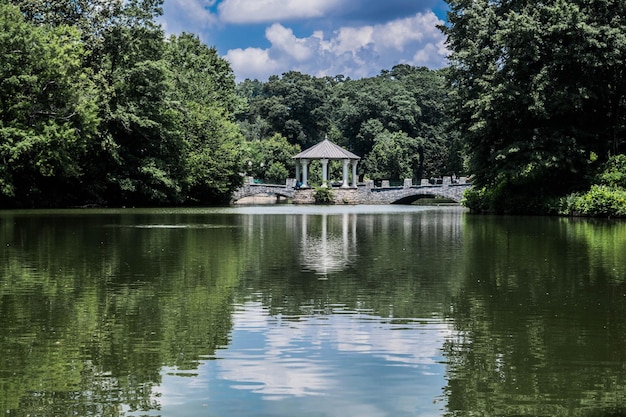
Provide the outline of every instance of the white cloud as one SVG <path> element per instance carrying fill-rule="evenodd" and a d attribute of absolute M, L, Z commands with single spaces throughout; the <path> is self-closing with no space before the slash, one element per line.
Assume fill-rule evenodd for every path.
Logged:
<path fill-rule="evenodd" d="M 366 26 L 358 28 L 345 27 L 338 30 L 334 39 L 329 42 L 330 50 L 337 55 L 349 52 L 354 56 L 360 50 L 367 47 L 369 45 L 373 45 L 374 41 L 373 37 L 374 29 L 372 26 Z"/>
<path fill-rule="evenodd" d="M 314 51 L 306 44 L 308 43 L 306 39 L 297 39 L 292 30 L 284 27 L 279 24 L 274 24 L 266 30 L 266 37 L 271 42 L 273 47 L 282 51 L 295 60 L 300 62 L 310 58 Z"/>
<path fill-rule="evenodd" d="M 444 36 L 435 26 L 444 23 L 431 12 L 426 12 L 407 18 L 399 19 L 382 24 L 356 27 L 342 27 L 329 34 L 319 30 L 313 32 L 311 36 L 303 38 L 295 36 L 293 30 L 277 23 L 266 29 L 266 38 L 272 45 L 266 49 L 253 48 L 232 50 L 227 53 L 226 57 L 231 63 L 238 80 L 249 78 L 257 78 L 263 81 L 271 75 L 277 75 L 293 70 L 317 76 L 341 74 L 353 78 L 359 78 L 377 75 L 382 69 L 389 69 L 398 64 L 405 64 L 435 68 L 443 67 L 446 63 L 447 51 L 444 44 Z"/>
<path fill-rule="evenodd" d="M 274 74 L 281 69 L 281 63 L 272 59 L 267 49 L 255 48 L 245 48 L 247 49 L 236 48 L 228 51 L 225 57 L 231 64 L 237 77 L 242 79 L 249 78 L 263 78 L 265 74 L 269 75 Z"/>
<path fill-rule="evenodd" d="M 171 34 L 185 32 L 198 34 L 218 23 L 218 17 L 210 11 L 210 7 L 215 5 L 216 0 L 166 0 L 163 5 L 164 13 L 160 22 L 166 32 Z"/>
<path fill-rule="evenodd" d="M 342 0 L 231 0 L 224 0 L 219 6 L 220 17 L 224 22 L 233 23 L 250 23 L 273 22 L 297 19 L 318 18 L 323 16 L 331 10 L 336 9 L 341 5 Z"/>

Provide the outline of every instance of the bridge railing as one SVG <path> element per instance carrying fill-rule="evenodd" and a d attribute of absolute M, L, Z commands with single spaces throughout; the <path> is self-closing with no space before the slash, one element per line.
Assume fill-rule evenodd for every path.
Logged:
<path fill-rule="evenodd" d="M 412 179 L 404 179 L 402 183 L 396 184 L 389 180 L 383 180 L 377 181 L 371 180 L 367 180 L 357 183 L 358 187 L 362 187 L 374 189 L 395 189 L 417 187 L 446 186 L 461 185 L 469 184 L 468 178 L 464 176 L 444 176 L 440 177 L 433 177 L 426 179 L 421 179 L 418 183 L 414 184 Z M 296 188 L 296 178 L 287 178 L 284 184 L 275 184 L 265 183 L 252 177 L 246 177 L 243 185 L 277 188 Z"/>

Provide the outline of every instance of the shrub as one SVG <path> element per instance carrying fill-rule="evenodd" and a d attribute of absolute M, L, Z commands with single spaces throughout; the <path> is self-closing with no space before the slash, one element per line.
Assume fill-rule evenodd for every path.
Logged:
<path fill-rule="evenodd" d="M 287 169 L 282 162 L 273 162 L 268 169 L 265 174 L 265 178 L 268 182 L 276 184 L 284 184 L 287 177 L 288 177 L 289 173 Z"/>
<path fill-rule="evenodd" d="M 614 187 L 619 187 L 626 188 L 626 155 L 620 154 L 612 157 L 606 162 L 603 164 L 601 173 L 598 176 L 598 184 Z"/>
<path fill-rule="evenodd" d="M 592 216 L 597 217 L 626 217 L 626 190 L 619 188 L 602 185 L 593 185 L 588 192 L 581 194 L 573 194 L 563 198 L 560 212 L 562 214 Z"/>
<path fill-rule="evenodd" d="M 334 201 L 334 194 L 330 187 L 316 187 L 313 195 L 315 200 L 317 204 L 332 204 Z"/>
<path fill-rule="evenodd" d="M 487 191 L 485 187 L 480 188 L 472 188 L 465 191 L 461 204 L 470 209 L 471 212 L 476 213 L 483 213 L 489 211 L 489 205 L 487 201 Z"/>

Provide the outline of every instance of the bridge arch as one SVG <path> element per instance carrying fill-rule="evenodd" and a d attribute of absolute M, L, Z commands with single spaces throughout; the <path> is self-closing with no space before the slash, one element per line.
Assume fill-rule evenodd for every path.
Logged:
<path fill-rule="evenodd" d="M 433 193 L 416 193 L 416 194 L 400 198 L 400 199 L 391 202 L 390 204 L 401 205 L 409 205 L 421 199 L 433 198 L 433 199 L 438 197 L 459 203 L 459 201 Z"/>
<path fill-rule="evenodd" d="M 462 200 L 464 191 L 471 186 L 468 184 L 458 184 L 454 185 L 446 184 L 442 185 L 416 186 L 391 189 L 372 189 L 370 200 L 374 203 L 389 204 L 409 204 L 421 198 L 429 198 L 440 197 L 448 199 L 458 203 Z"/>

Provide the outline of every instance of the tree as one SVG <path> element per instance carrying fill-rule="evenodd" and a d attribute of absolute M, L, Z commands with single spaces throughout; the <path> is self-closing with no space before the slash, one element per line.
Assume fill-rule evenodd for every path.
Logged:
<path fill-rule="evenodd" d="M 186 202 L 227 202 L 232 191 L 242 184 L 241 178 L 243 154 L 242 147 L 243 139 L 233 120 L 233 113 L 236 103 L 234 76 L 228 62 L 218 56 L 216 49 L 207 47 L 194 35 L 183 34 L 169 38 L 165 56 L 173 78 L 173 96 L 178 110 L 182 160 L 181 168 L 183 172 L 181 183 Z"/>
<path fill-rule="evenodd" d="M 246 173 L 252 177 L 262 179 L 276 183 L 284 183 L 289 174 L 295 177 L 295 165 L 292 157 L 300 152 L 300 146 L 290 144 L 284 136 L 275 133 L 272 137 L 261 140 L 247 142 L 246 151 Z"/>
<path fill-rule="evenodd" d="M 27 155 L 23 143 L 19 148 L 25 163 L 15 160 L 15 150 L 6 148 L 11 155 L 11 171 L 19 170 L 21 166 L 39 169 L 45 180 L 25 171 L 19 175 L 31 195 L 31 205 L 49 204 L 62 205 L 79 201 L 107 205 L 155 205 L 227 201 L 232 190 L 241 183 L 241 138 L 232 114 L 242 106 L 234 91 L 234 76 L 228 63 L 194 36 L 186 34 L 165 40 L 163 31 L 156 20 L 161 13 L 162 0 L 107 1 L 103 0 L 13 0 L 22 13 L 15 10 L 15 17 L 5 19 L 9 25 L 18 20 L 21 30 L 37 41 L 25 37 L 22 47 L 10 46 L 21 36 L 8 30 L 3 32 L 8 66 L 3 68 L 3 83 L 21 71 L 30 78 L 23 78 L 3 90 L 9 100 L 35 103 L 35 113 L 20 116 L 8 107 L 2 120 L 14 130 L 21 117 L 32 125 L 45 126 L 46 138 L 39 139 L 30 132 L 24 133 L 29 141 L 50 142 L 48 154 Z M 2 188 L 11 194 L 16 185 L 7 167 L 1 167 Z M 17 52 L 26 50 L 35 55 L 22 54 L 19 62 Z M 37 190 L 48 190 L 52 199 Z M 8 138 L 7 144 L 17 143 L 15 138 Z M 52 178 L 60 185 L 50 187 Z M 29 42 L 37 46 L 30 49 Z"/>
<path fill-rule="evenodd" d="M 514 193 L 527 202 L 528 197 L 540 201 L 551 195 L 562 195 L 587 185 L 584 179 L 592 167 L 593 155 L 598 155 L 598 163 L 606 160 L 611 154 L 622 153 L 626 142 L 626 75 L 624 71 L 626 56 L 626 4 L 616 0 L 552 0 L 547 2 L 490 0 L 447 0 L 450 6 L 449 23 L 444 29 L 452 55 L 449 79 L 455 91 L 454 109 L 459 129 L 466 138 L 471 172 L 478 187 L 485 187 L 499 211 L 526 210 L 529 204 L 503 200 Z"/>
<path fill-rule="evenodd" d="M 280 76 L 272 76 L 263 86 L 262 94 L 258 100 L 252 102 L 253 114 L 258 114 L 268 121 L 273 133 L 279 133 L 291 143 L 305 148 L 315 144 L 322 140 L 330 128 L 331 90 L 333 80 L 327 77 L 319 78 L 291 71 Z"/>
<path fill-rule="evenodd" d="M 364 167 L 369 176 L 374 179 L 389 179 L 395 181 L 400 181 L 404 179 L 415 179 L 419 168 L 419 150 L 422 144 L 421 140 L 409 137 L 406 133 L 400 132 L 391 132 L 384 130 L 374 137 L 374 146 L 363 162 Z"/>
<path fill-rule="evenodd" d="M 447 172 L 461 172 L 461 166 L 449 164 L 453 134 L 446 131 L 444 125 L 448 96 L 442 72 L 404 65 L 396 65 L 391 71 L 383 70 L 379 76 L 358 80 L 349 80 L 338 84 L 335 88 L 337 106 L 334 115 L 335 122 L 342 134 L 349 149 L 359 155 L 366 157 L 372 150 L 375 144 L 373 139 L 383 128 L 392 133 L 402 133 L 411 138 L 421 138 L 418 151 L 411 156 L 416 160 L 414 175 L 418 177 L 441 174 Z"/>
<path fill-rule="evenodd" d="M 32 205 L 44 201 L 51 205 L 72 200 L 69 194 L 72 186 L 82 177 L 82 168 L 78 162 L 78 157 L 84 154 L 87 146 L 94 137 L 99 123 L 96 106 L 94 86 L 90 79 L 91 72 L 82 67 L 81 60 L 85 53 L 77 30 L 68 26 L 38 27 L 26 22 L 18 9 L 12 5 L 0 4 L 0 125 L 0 201 L 13 205 Z"/>
<path fill-rule="evenodd" d="M 166 47 L 162 29 L 154 21 L 161 12 L 159 0 L 135 0 L 125 3 L 119 15 L 115 17 L 102 36 L 102 60 L 99 64 L 100 73 L 107 84 L 106 106 L 103 110 L 103 133 L 112 139 L 113 145 L 100 154 L 90 155 L 94 159 L 106 162 L 100 168 L 105 171 L 106 182 L 105 200 L 117 204 L 150 205 L 180 203 L 184 199 L 180 182 L 183 148 L 179 123 L 181 115 L 174 101 L 174 85 L 170 68 L 165 58 Z M 101 177 L 104 173 L 100 171 L 95 174 Z"/>

